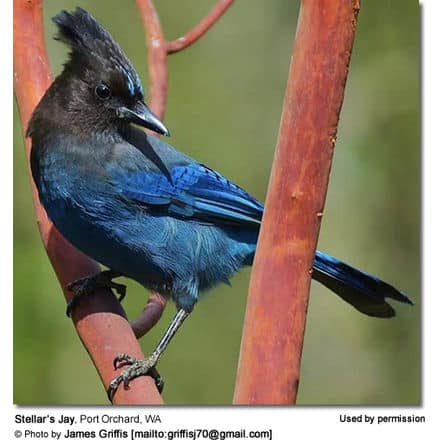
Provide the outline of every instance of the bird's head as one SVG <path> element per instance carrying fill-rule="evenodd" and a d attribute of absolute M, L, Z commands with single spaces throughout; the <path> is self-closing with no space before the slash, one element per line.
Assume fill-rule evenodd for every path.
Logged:
<path fill-rule="evenodd" d="M 55 38 L 67 44 L 70 48 L 69 58 L 62 72 L 49 89 L 36 109 L 28 130 L 31 135 L 33 127 L 39 119 L 58 118 L 58 126 L 69 125 L 82 131 L 115 128 L 131 123 L 139 125 L 163 135 L 169 135 L 168 129 L 144 102 L 144 95 L 140 80 L 135 70 L 125 54 L 109 33 L 86 11 L 78 7 L 74 12 L 61 11 L 53 19 L 59 30 Z"/>

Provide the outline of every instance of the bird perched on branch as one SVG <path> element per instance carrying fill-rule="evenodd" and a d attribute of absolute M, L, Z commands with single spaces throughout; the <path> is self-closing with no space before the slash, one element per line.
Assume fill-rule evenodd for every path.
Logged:
<path fill-rule="evenodd" d="M 62 72 L 49 88 L 33 113 L 27 133 L 32 139 L 31 162 L 32 173 L 41 201 L 49 217 L 66 239 L 87 255 L 109 268 L 98 275 L 73 282 L 70 286 L 75 295 L 68 312 L 80 296 L 91 292 L 98 286 L 107 286 L 124 295 L 126 286 L 113 282 L 113 278 L 121 276 L 132 278 L 147 288 L 169 297 L 176 303 L 177 313 L 152 355 L 142 361 L 122 354 L 115 359 L 115 366 L 121 362 L 131 365 L 112 381 L 109 390 L 110 397 L 122 381 L 126 387 L 132 378 L 146 374 L 152 374 L 161 386 L 155 365 L 171 339 L 195 305 L 201 293 L 221 282 L 225 282 L 242 267 L 253 263 L 264 206 L 245 191 L 221 175 L 137 127 L 141 126 L 163 135 L 169 135 L 168 128 L 148 109 L 138 75 L 123 51 L 106 30 L 85 10 L 78 8 L 72 13 L 62 11 L 53 18 L 59 30 L 57 38 L 70 47 L 70 56 Z M 314 260 L 312 277 L 329 288 L 361 312 L 371 316 L 388 318 L 396 314 L 385 298 L 411 304 L 411 300 L 389 284 L 356 269 L 318 250 Z"/>

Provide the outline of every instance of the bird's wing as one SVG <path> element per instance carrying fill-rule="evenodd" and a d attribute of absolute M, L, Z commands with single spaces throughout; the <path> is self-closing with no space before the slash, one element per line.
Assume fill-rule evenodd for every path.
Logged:
<path fill-rule="evenodd" d="M 258 227 L 261 221 L 263 205 L 245 191 L 218 173 L 198 163 L 191 163 L 183 165 L 176 165 L 170 169 L 170 175 L 166 177 L 163 173 L 150 171 L 138 171 L 113 175 L 111 180 L 121 195 L 143 206 L 153 214 L 161 215 L 165 214 L 182 218 L 188 218 L 206 223 L 237 225 L 244 225 Z"/>

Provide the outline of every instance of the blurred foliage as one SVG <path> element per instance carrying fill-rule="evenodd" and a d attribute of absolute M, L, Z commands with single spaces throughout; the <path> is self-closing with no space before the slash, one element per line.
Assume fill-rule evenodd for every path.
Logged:
<path fill-rule="evenodd" d="M 378 320 L 361 315 L 316 283 L 312 285 L 299 396 L 299 404 L 379 404 L 412 405 L 420 403 L 420 232 L 419 67 L 419 3 L 407 0 L 379 2 L 363 2 L 340 123 L 336 150 L 319 247 L 402 288 L 418 302 L 414 308 L 398 304 L 396 319 Z M 169 57 L 169 99 L 165 123 L 171 128 L 173 144 L 237 182 L 263 201 L 276 140 L 299 3 L 290 1 L 239 0 L 204 39 L 182 53 Z M 18 113 L 14 108 L 14 399 L 19 404 L 104 404 L 108 403 L 96 372 L 65 313 L 64 300 L 39 238 L 34 218 Z M 232 398 L 250 270 L 245 270 L 233 279 L 233 287 L 222 286 L 202 300 L 159 364 L 166 383 L 164 399 L 169 404 L 229 404 Z M 134 2 L 109 1 L 47 0 L 44 7 L 48 48 L 54 72 L 59 72 L 66 57 L 66 48 L 52 39 L 55 29 L 50 18 L 62 8 L 70 10 L 79 5 L 93 13 L 118 40 L 148 85 L 144 32 Z M 208 2 L 201 0 L 156 0 L 166 36 L 171 39 L 184 33 L 208 11 Z M 142 309 L 148 294 L 138 284 L 128 281 L 129 291 L 124 305 L 132 318 Z M 152 349 L 175 310 L 170 304 L 160 323 L 141 342 L 146 354 Z"/>

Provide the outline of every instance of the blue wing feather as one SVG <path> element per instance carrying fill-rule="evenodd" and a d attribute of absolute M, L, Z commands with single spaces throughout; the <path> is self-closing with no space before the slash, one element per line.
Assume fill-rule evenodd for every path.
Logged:
<path fill-rule="evenodd" d="M 145 171 L 139 171 L 112 176 L 114 183 L 122 195 L 138 203 L 147 205 L 151 211 L 158 207 L 162 213 L 165 206 L 168 214 L 204 222 L 245 225 L 257 227 L 260 225 L 263 209 L 263 205 L 245 191 L 218 173 L 198 163 L 191 163 L 184 165 L 176 165 L 170 170 L 171 180 L 159 172 Z"/>

